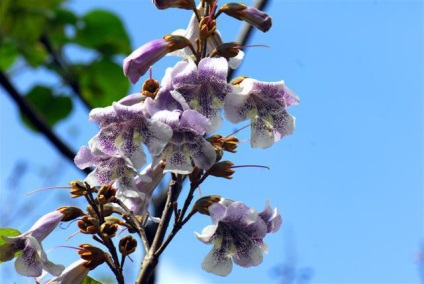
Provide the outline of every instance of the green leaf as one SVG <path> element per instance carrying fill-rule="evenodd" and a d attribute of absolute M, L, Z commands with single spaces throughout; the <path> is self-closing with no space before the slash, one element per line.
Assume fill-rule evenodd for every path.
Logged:
<path fill-rule="evenodd" d="M 15 229 L 11 228 L 0 228 L 0 246 L 4 244 L 5 242 L 3 238 L 1 237 L 14 237 L 22 234 L 21 233 L 21 232 Z"/>
<path fill-rule="evenodd" d="M 26 94 L 25 98 L 27 101 L 37 112 L 45 121 L 52 128 L 56 123 L 65 118 L 71 113 L 72 109 L 72 101 L 69 97 L 62 95 L 54 95 L 52 91 L 49 87 L 45 86 L 37 85 Z M 27 126 L 32 130 L 37 131 L 33 125 L 26 117 L 22 112 L 21 114 L 22 119 Z"/>
<path fill-rule="evenodd" d="M 103 10 L 93 10 L 84 15 L 81 19 L 81 25 L 82 27 L 77 30 L 75 41 L 82 46 L 95 49 L 107 56 L 118 54 L 128 54 L 131 52 L 130 41 L 129 37 L 119 17 L 110 12 Z"/>
<path fill-rule="evenodd" d="M 22 251 L 17 251 L 19 252 L 14 253 L 13 244 L 8 243 L 7 244 L 3 238 L 4 237 L 13 237 L 21 235 L 21 234 L 18 230 L 11 228 L 0 228 L 0 251 L 2 251 L 1 256 L 2 260 L 0 260 L 0 264 L 4 262 L 9 261 L 16 257 L 22 253 Z"/>
<path fill-rule="evenodd" d="M 12 66 L 19 56 L 19 53 L 16 47 L 12 43 L 8 43 L 6 44 L 0 45 L 0 70 L 5 71 Z"/>
<path fill-rule="evenodd" d="M 89 276 L 86 276 L 83 280 L 81 284 L 102 284 L 102 283 L 96 280 L 95 280 Z"/>
<path fill-rule="evenodd" d="M 58 48 L 62 47 L 65 43 L 71 42 L 72 33 L 67 33 L 66 28 L 70 29 L 74 29 L 78 21 L 78 17 L 74 13 L 69 10 L 61 8 L 58 8 L 53 10 L 54 15 L 48 25 L 48 35 L 54 47 Z"/>
<path fill-rule="evenodd" d="M 113 101 L 117 101 L 127 95 L 130 85 L 128 80 L 123 75 L 122 67 L 104 58 L 103 60 L 97 61 L 88 66 L 80 72 L 79 82 L 82 94 L 85 100 L 93 107 L 104 107 L 110 105 Z"/>

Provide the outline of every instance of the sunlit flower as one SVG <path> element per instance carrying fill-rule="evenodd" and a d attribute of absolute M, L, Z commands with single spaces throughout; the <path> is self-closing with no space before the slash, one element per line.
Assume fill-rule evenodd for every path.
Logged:
<path fill-rule="evenodd" d="M 146 99 L 146 109 L 150 110 L 152 114 L 152 119 L 166 123 L 173 131 L 172 137 L 159 155 L 154 157 L 154 166 L 162 159 L 166 159 L 166 164 L 164 172 L 171 172 L 181 174 L 188 174 L 192 172 L 195 166 L 204 169 L 210 168 L 216 160 L 216 155 L 213 147 L 203 136 L 210 127 L 210 123 L 206 117 L 193 110 L 176 110 L 172 111 L 164 110 L 158 110 L 154 100 Z"/>
<path fill-rule="evenodd" d="M 251 143 L 252 147 L 267 148 L 284 137 L 293 133 L 295 124 L 295 118 L 286 111 L 286 108 L 298 104 L 299 98 L 290 90 L 285 86 L 283 81 L 277 82 L 262 82 L 249 78 L 245 78 L 239 85 L 240 91 L 232 93 L 226 96 L 225 101 L 225 114 L 228 120 L 234 123 L 240 122 L 250 118 L 252 123 L 251 128 Z"/>
<path fill-rule="evenodd" d="M 154 5 L 159 9 L 177 8 L 188 9 L 186 10 L 191 10 L 195 8 L 195 5 L 194 0 L 153 0 Z"/>
<path fill-rule="evenodd" d="M 41 217 L 27 232 L 15 237 L 7 237 L 3 236 L 4 243 L 0 247 L 0 261 L 2 262 L 12 260 L 17 252 L 22 251 L 15 261 L 15 268 L 18 273 L 30 277 L 37 277 L 41 275 L 44 270 L 53 275 L 57 276 L 64 270 L 64 266 L 55 264 L 49 261 L 45 252 L 42 247 L 41 242 L 55 229 L 65 216 L 66 215 L 57 210 L 56 210 Z"/>
<path fill-rule="evenodd" d="M 131 187 L 132 179 L 140 168 L 146 163 L 146 156 L 140 143 L 145 144 L 152 155 L 159 155 L 172 136 L 172 131 L 170 127 L 164 123 L 146 118 L 143 109 L 143 104 L 135 104 L 130 106 L 114 103 L 111 107 L 93 109 L 90 113 L 90 120 L 97 122 L 101 128 L 98 134 L 93 137 L 89 142 L 89 148 L 82 147 L 75 158 L 75 163 L 81 169 L 96 165 L 96 169 L 87 177 L 86 181 L 92 186 L 108 184 L 115 180 L 120 181 L 121 185 Z"/>
<path fill-rule="evenodd" d="M 172 83 L 175 90 L 171 93 L 177 101 L 186 106 L 197 111 L 209 119 L 211 123 L 211 127 L 207 132 L 212 132 L 218 129 L 222 120 L 218 110 L 223 106 L 225 96 L 234 89 L 227 81 L 228 64 L 225 58 L 203 58 L 197 66 L 192 60 L 178 62 L 172 71 Z"/>
<path fill-rule="evenodd" d="M 263 240 L 267 233 L 276 232 L 279 228 L 282 222 L 281 217 L 276 209 L 272 212 L 267 202 L 265 210 L 258 214 L 255 209 L 248 207 L 241 202 L 232 202 L 225 199 L 220 199 L 222 200 L 209 206 L 208 209 L 213 224 L 204 228 L 201 234 L 196 233 L 198 239 L 207 244 L 213 244 L 214 246 L 210 252 L 205 258 L 202 264 L 202 268 L 207 271 L 222 276 L 226 276 L 232 271 L 232 262 L 243 267 L 257 266 L 263 261 L 263 254 L 267 252 L 267 247 Z"/>

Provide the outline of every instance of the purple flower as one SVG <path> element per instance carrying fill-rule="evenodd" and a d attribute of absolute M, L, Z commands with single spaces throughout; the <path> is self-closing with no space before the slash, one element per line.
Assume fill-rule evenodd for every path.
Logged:
<path fill-rule="evenodd" d="M 41 217 L 27 232 L 15 237 L 7 237 L 3 236 L 4 243 L 0 247 L 0 260 L 1 262 L 12 260 L 17 252 L 22 251 L 15 261 L 15 269 L 19 274 L 30 277 L 36 277 L 41 276 L 43 269 L 53 275 L 57 276 L 64 270 L 64 266 L 55 264 L 49 261 L 45 252 L 42 247 L 41 242 L 43 240 L 53 231 L 65 216 L 59 211 L 56 210 Z"/>
<path fill-rule="evenodd" d="M 161 153 L 155 157 L 153 164 L 155 165 L 162 159 L 166 159 L 166 164 L 164 172 L 171 172 L 181 174 L 190 174 L 193 170 L 194 166 L 204 169 L 209 169 L 215 162 L 216 158 L 216 154 L 212 145 L 202 137 L 210 126 L 208 119 L 197 112 L 193 110 L 187 110 L 183 111 L 179 110 L 170 111 L 157 109 L 157 106 L 154 101 L 148 98 L 146 101 L 146 108 L 150 110 L 152 114 L 152 119 L 165 123 L 172 128 L 173 133 L 172 137 Z"/>
<path fill-rule="evenodd" d="M 279 228 L 282 222 L 281 217 L 276 209 L 272 212 L 267 202 L 265 210 L 259 214 L 252 208 L 250 208 L 241 202 L 230 202 L 225 199 L 221 199 L 221 201 L 210 205 L 208 209 L 213 224 L 204 228 L 201 234 L 196 233 L 198 239 L 207 244 L 213 244 L 214 246 L 210 252 L 205 258 L 202 264 L 202 268 L 207 271 L 222 276 L 226 276 L 232 271 L 232 260 L 236 264 L 245 267 L 257 266 L 263 261 L 263 253 L 267 253 L 267 247 L 263 240 L 267 233 L 276 232 Z"/>
<path fill-rule="evenodd" d="M 144 75 L 150 67 L 152 65 L 163 57 L 168 53 L 191 45 L 191 43 L 185 38 L 181 36 L 172 35 L 168 35 L 160 39 L 154 40 L 145 44 L 134 51 L 130 55 L 124 59 L 123 68 L 125 76 L 129 77 L 130 81 L 134 84 L 138 81 L 140 77 Z"/>
<path fill-rule="evenodd" d="M 228 64 L 225 58 L 204 58 L 199 62 L 198 66 L 191 60 L 181 62 L 177 63 L 172 72 L 172 82 L 174 89 L 172 96 L 184 106 L 182 107 L 194 109 L 209 119 L 211 123 L 211 128 L 206 132 L 212 132 L 218 129 L 222 120 L 218 110 L 223 106 L 225 97 L 228 93 L 232 92 L 233 88 L 227 81 Z"/>
<path fill-rule="evenodd" d="M 295 118 L 286 111 L 286 108 L 298 104 L 299 98 L 290 90 L 285 86 L 283 81 L 277 82 L 262 82 L 249 78 L 245 78 L 239 85 L 240 89 L 226 96 L 225 101 L 225 114 L 228 120 L 234 123 L 237 123 L 245 120 L 251 118 L 251 143 L 252 147 L 267 148 L 285 136 L 292 134 L 294 130 Z"/>
<path fill-rule="evenodd" d="M 227 3 L 220 8 L 220 12 L 223 12 L 230 16 L 231 16 L 239 20 L 242 20 L 257 28 L 263 32 L 267 32 L 271 28 L 272 24 L 272 20 L 270 16 L 254 7 L 249 7 L 243 4 L 239 3 Z"/>
<path fill-rule="evenodd" d="M 104 108 L 99 108 L 95 109 L 90 112 L 90 120 L 98 123 L 101 128 L 98 134 L 93 137 L 89 142 L 89 148 L 82 146 L 75 159 L 76 165 L 81 169 L 92 166 L 98 167 L 87 177 L 86 181 L 92 186 L 108 184 L 116 180 L 120 181 L 121 186 L 132 187 L 132 179 L 140 168 L 146 163 L 146 156 L 141 146 L 141 142 L 145 144 L 152 155 L 158 155 L 163 149 L 168 142 L 172 135 L 172 129 L 164 123 L 146 118 L 143 104 L 136 104 L 129 106 L 122 105 L 115 102 L 112 106 Z"/>
<path fill-rule="evenodd" d="M 195 5 L 194 0 L 153 0 L 154 5 L 159 9 L 177 8 L 188 9 L 186 10 L 191 10 L 195 9 Z"/>

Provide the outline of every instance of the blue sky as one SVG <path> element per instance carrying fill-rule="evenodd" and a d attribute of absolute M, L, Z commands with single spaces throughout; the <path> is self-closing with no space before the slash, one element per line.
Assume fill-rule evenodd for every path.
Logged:
<path fill-rule="evenodd" d="M 267 150 L 251 149 L 248 143 L 240 144 L 238 154 L 226 156 L 238 165 L 249 164 L 268 165 L 270 170 L 249 168 L 239 169 L 232 180 L 209 179 L 202 187 L 203 194 L 218 194 L 247 204 L 261 211 L 267 199 L 282 213 L 284 223 L 280 231 L 265 238 L 270 250 L 261 266 L 249 269 L 235 266 L 227 278 L 216 277 L 201 270 L 200 263 L 211 248 L 196 240 L 192 231 L 200 232 L 210 222 L 205 216 L 196 216 L 178 236 L 163 256 L 162 283 L 272 283 L 281 281 L 274 271 L 284 263 L 294 265 L 298 276 L 309 274 L 313 283 L 416 283 L 420 281 L 417 260 L 423 240 L 423 162 L 422 103 L 423 83 L 423 9 L 421 1 L 273 1 L 267 11 L 273 18 L 273 28 L 267 33 L 255 32 L 250 44 L 266 44 L 272 48 L 250 48 L 238 73 L 264 81 L 285 80 L 286 85 L 299 95 L 301 104 L 288 110 L 296 117 L 296 134 L 284 139 Z M 22 128 L 16 108 L 0 89 L 1 117 L 1 199 L 4 212 L 10 212 L 0 220 L 1 226 L 14 226 L 24 231 L 40 216 L 55 208 L 69 203 L 65 191 L 50 191 L 27 197 L 24 193 L 43 186 L 63 185 L 71 180 L 84 178 L 71 165 L 60 157 L 43 137 Z M 130 33 L 134 48 L 180 28 L 185 28 L 190 12 L 176 10 L 156 11 L 150 1 L 73 1 L 69 7 L 82 14 L 93 8 L 109 9 L 121 16 Z M 78 105 L 71 121 L 60 124 L 56 129 L 63 139 L 71 141 L 75 145 L 85 145 L 97 129 L 87 122 L 87 113 Z M 47 72 L 21 72 L 14 79 L 20 90 L 27 90 L 34 80 L 39 79 L 51 84 L 58 84 Z M 234 41 L 240 26 L 238 21 L 223 17 L 217 25 L 226 41 Z M 10 271 L 14 263 L 0 265 L 1 278 L 7 283 L 24 283 L 22 278 Z M 65 242 L 61 241 L 76 230 L 72 226 L 46 242 L 47 249 Z M 50 254 L 53 260 L 62 260 L 65 252 L 67 264 L 76 259 L 76 254 L 60 248 Z M 165 68 L 174 64 L 177 59 L 167 58 L 154 66 L 154 74 L 160 79 Z M 225 134 L 242 125 L 225 124 L 220 133 Z M 29 161 L 25 171 L 16 168 L 17 162 Z M 65 244 L 79 245 L 85 238 L 77 237 Z M 72 56 L 85 57 L 80 51 L 70 50 Z M 242 131 L 239 138 L 248 139 L 250 131 Z M 14 184 L 14 174 L 22 178 L 19 184 Z M 46 173 L 51 176 L 46 185 Z M 133 91 L 140 88 L 139 82 Z"/>

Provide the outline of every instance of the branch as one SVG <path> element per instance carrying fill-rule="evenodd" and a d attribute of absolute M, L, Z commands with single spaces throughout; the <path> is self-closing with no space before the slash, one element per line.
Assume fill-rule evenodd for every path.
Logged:
<path fill-rule="evenodd" d="M 4 89 L 9 96 L 13 99 L 20 109 L 23 114 L 28 118 L 38 131 L 40 131 L 53 145 L 57 150 L 75 165 L 74 162 L 75 153 L 61 140 L 56 135 L 44 120 L 33 108 L 25 99 L 23 96 L 21 96 L 4 73 L 0 71 L 0 84 Z M 91 172 L 90 168 L 82 170 L 87 174 Z"/>

